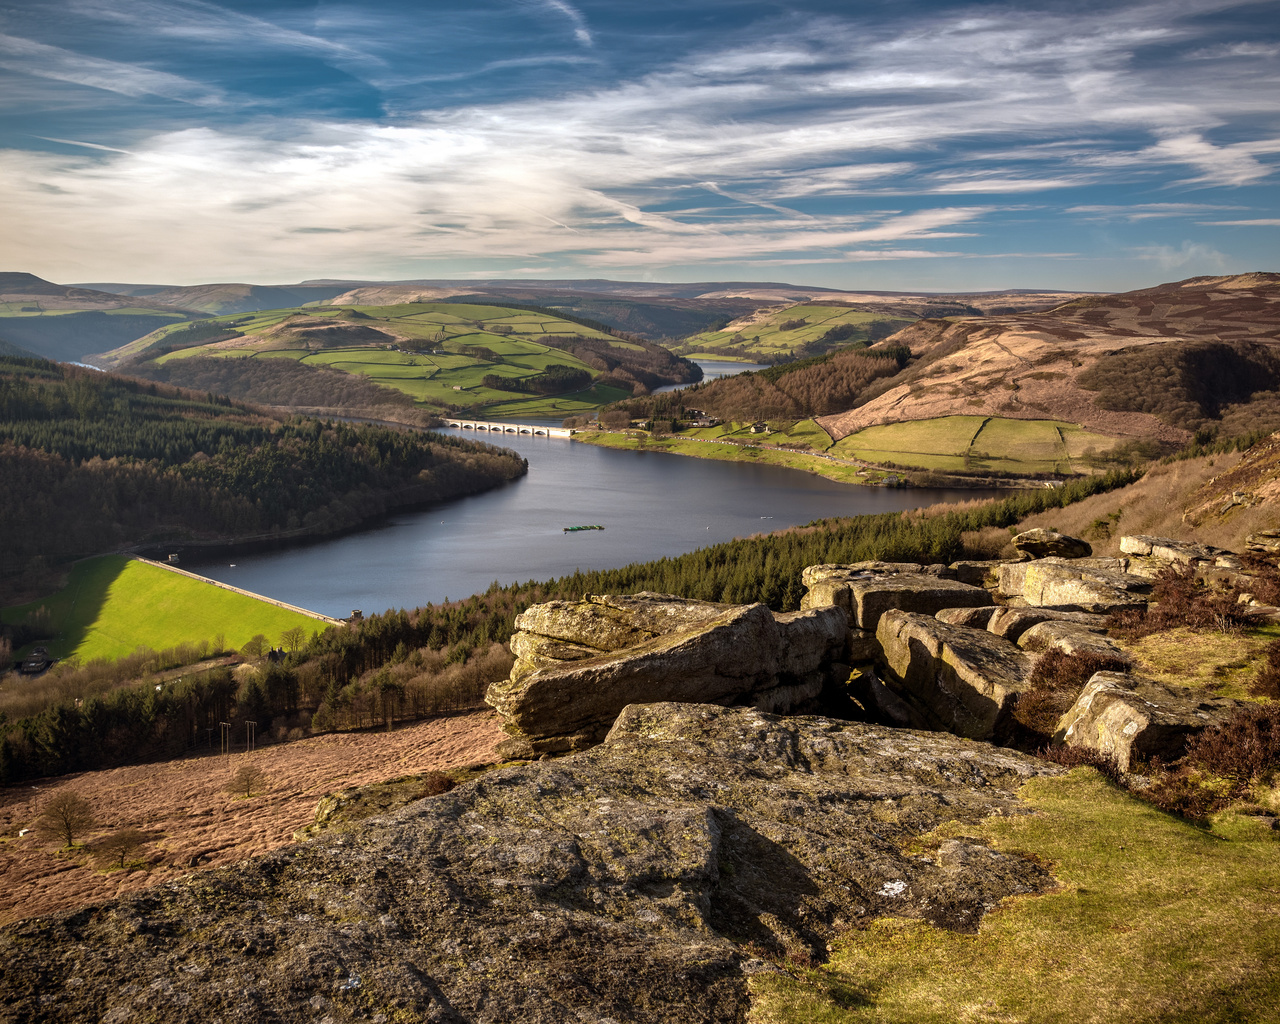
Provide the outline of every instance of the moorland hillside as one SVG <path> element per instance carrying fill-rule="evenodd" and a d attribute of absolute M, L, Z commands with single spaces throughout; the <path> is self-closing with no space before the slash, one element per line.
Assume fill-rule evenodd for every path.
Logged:
<path fill-rule="evenodd" d="M 678 450 L 711 458 L 741 458 L 737 445 L 818 454 L 804 467 L 830 476 L 838 463 L 882 471 L 913 470 L 948 474 L 955 482 L 1091 472 L 1171 453 L 1190 443 L 1246 444 L 1280 425 L 1280 274 L 1250 274 L 1219 278 L 1198 278 L 1117 295 L 1080 297 L 1049 310 L 923 318 L 873 344 L 848 338 L 894 321 L 876 320 L 866 307 L 807 304 L 758 313 L 753 324 L 701 338 L 703 343 L 734 341 L 748 346 L 714 350 L 763 358 L 766 351 L 793 355 L 830 347 L 825 353 L 663 394 L 627 399 L 602 417 L 612 427 L 645 425 L 655 436 L 596 435 L 596 443 L 677 445 L 685 434 L 700 442 Z"/>
<path fill-rule="evenodd" d="M 99 284 L 83 286 L 117 294 L 144 298 L 150 301 L 202 312 L 209 315 L 222 315 L 298 306 L 324 301 L 358 284 L 352 281 L 306 282 L 294 285 L 263 285 L 244 283 L 214 283 L 186 286 Z"/>
<path fill-rule="evenodd" d="M 1197 278 L 1133 292 L 1083 298 L 1042 313 L 920 321 L 883 343 L 910 347 L 914 362 L 897 378 L 881 383 L 846 411 L 819 420 L 836 440 L 873 425 L 962 414 L 1071 421 L 1105 434 L 1185 443 L 1197 429 L 1219 426 L 1235 434 L 1280 425 L 1280 407 L 1274 394 L 1280 375 L 1280 274 L 1252 274 L 1218 278 Z"/>

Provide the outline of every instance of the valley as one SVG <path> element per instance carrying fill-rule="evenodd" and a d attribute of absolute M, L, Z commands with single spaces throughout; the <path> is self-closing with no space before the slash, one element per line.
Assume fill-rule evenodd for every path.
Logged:
<path fill-rule="evenodd" d="M 759 289 L 756 309 L 717 330 L 651 341 L 575 314 L 360 286 L 307 305 L 176 320 L 100 356 L 109 373 L 11 355 L 0 362 L 0 466 L 25 499 L 4 504 L 3 654 L 46 648 L 60 662 L 37 678 L 0 674 L 0 866 L 8 884 L 5 1000 L 29 1008 L 41 995 L 35 960 L 77 945 L 85 977 L 134 933 L 113 924 L 123 912 L 176 965 L 207 955 L 203 921 L 237 937 L 227 969 L 283 1007 L 294 990 L 257 974 L 259 959 L 289 979 L 303 941 L 361 981 L 320 997 L 334 1012 L 393 1005 L 409 954 L 457 1006 L 480 998 L 439 950 L 451 942 L 509 965 L 483 998 L 506 1005 L 626 1006 L 637 990 L 671 1021 L 699 1006 L 776 1021 L 859 1021 L 864 1003 L 905 1023 L 938 1003 L 928 977 L 957 968 L 1003 1014 L 1044 1014 L 1045 930 L 1071 935 L 1072 953 L 1059 955 L 1062 1005 L 1118 1007 L 1179 984 L 1206 1020 L 1222 1005 L 1252 1020 L 1269 1000 L 1274 925 L 1256 894 L 1273 886 L 1277 756 L 1270 752 L 1280 595 L 1276 585 L 1280 275 L 1188 280 L 1116 296 L 1027 295 L 1011 304 L 794 295 Z M 1199 723 L 1162 762 L 1055 735 L 1053 727 L 1086 685 L 1186 696 L 1229 731 Z M 94 827 L 62 848 L 30 830 L 58 794 L 93 794 Z M 573 439 L 431 430 L 456 415 L 570 424 Z M 984 732 L 921 681 L 950 673 L 1000 703 Z M 409 901 L 363 870 L 364 857 L 444 887 Z M 581 983 L 573 936 L 586 934 L 618 982 Z M 774 364 L 707 382 L 683 354 Z M 1232 774 L 1197 729 L 1219 746 L 1257 733 L 1250 769 Z M 557 940 L 509 944 L 516 908 Z M 1014 533 L 1058 538 L 1068 557 L 1015 547 Z M 607 608 L 611 634 L 569 628 L 581 610 Z M 1217 939 L 1225 905 L 1250 927 L 1241 941 Z M 912 593 L 885 611 L 839 591 Z M 173 990 L 203 1008 L 221 998 L 190 978 Z M 128 557 L 171 550 L 194 576 Z M 1179 967 L 1191 948 L 1213 948 L 1214 964 Z M 221 729 L 244 751 L 227 758 L 210 749 Z M 821 674 L 802 667 L 811 645 L 826 646 Z M 722 299 L 702 294 L 684 300 L 683 317 Z M 633 947 L 661 969 L 651 978 L 628 958 Z M 922 631 L 928 642 L 896 644 L 894 629 Z M 1148 886 L 1175 873 L 1196 891 Z M 670 640 L 672 614 L 699 621 Z M 96 983 L 64 1006 L 94 1006 Z M 673 879 L 666 895 L 635 879 Z M 250 921 L 237 905 L 275 908 Z"/>

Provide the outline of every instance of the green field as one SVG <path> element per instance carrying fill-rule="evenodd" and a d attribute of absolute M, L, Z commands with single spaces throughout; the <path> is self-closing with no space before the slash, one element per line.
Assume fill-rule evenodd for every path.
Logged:
<path fill-rule="evenodd" d="M 186 642 L 195 643 L 222 635 L 226 649 L 238 649 L 259 632 L 278 645 L 282 632 L 299 625 L 308 636 L 327 627 L 323 620 L 300 614 L 119 554 L 83 560 L 73 567 L 66 587 L 51 596 L 0 611 L 0 622 L 17 625 L 42 608 L 47 609 L 48 621 L 55 639 L 45 644 L 55 658 L 75 657 L 84 662 L 94 659 L 116 659 L 143 647 L 158 651 Z"/>
<path fill-rule="evenodd" d="M 898 317 L 835 305 L 801 304 L 773 312 L 752 323 L 733 326 L 720 331 L 701 333 L 682 340 L 675 350 L 686 355 L 694 353 L 713 359 L 735 358 L 721 354 L 719 349 L 741 349 L 736 358 L 742 359 L 758 356 L 788 356 L 802 346 L 819 341 L 830 329 L 843 325 L 850 325 L 855 329 L 848 337 L 833 343 L 830 347 L 871 341 L 870 326 L 877 323 L 888 324 L 879 336 L 883 336 L 888 328 L 895 330 L 908 325 L 913 318 Z M 783 329 L 783 325 L 802 320 L 805 325 Z"/>
<path fill-rule="evenodd" d="M 1115 439 L 1086 431 L 1074 424 L 1044 420 L 1019 420 L 977 416 L 953 416 L 871 427 L 848 436 L 832 446 L 829 453 L 842 457 L 936 471 L 1002 472 L 1016 474 L 1065 474 L 1088 471 L 1087 450 L 1104 451 L 1115 445 Z"/>
<path fill-rule="evenodd" d="M 811 418 L 793 423 L 768 423 L 766 432 L 753 434 L 750 421 L 730 421 L 710 427 L 696 427 L 682 431 L 676 436 L 680 438 L 697 438 L 705 440 L 732 439 L 753 443 L 762 441 L 772 445 L 787 444 L 803 445 L 813 452 L 825 452 L 834 445 L 829 434 Z"/>

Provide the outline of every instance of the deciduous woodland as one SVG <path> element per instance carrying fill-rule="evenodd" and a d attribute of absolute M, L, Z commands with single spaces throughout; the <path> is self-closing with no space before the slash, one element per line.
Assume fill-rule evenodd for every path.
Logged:
<path fill-rule="evenodd" d="M 0 358 L 0 473 L 7 485 L 0 493 L 0 582 L 25 573 L 39 577 L 47 566 L 131 544 L 177 540 L 229 540 L 263 536 L 318 536 L 346 529 L 396 507 L 418 506 L 495 487 L 527 472 L 524 460 L 508 451 L 443 435 L 294 417 L 286 421 L 222 397 L 207 396 L 36 359 Z"/>

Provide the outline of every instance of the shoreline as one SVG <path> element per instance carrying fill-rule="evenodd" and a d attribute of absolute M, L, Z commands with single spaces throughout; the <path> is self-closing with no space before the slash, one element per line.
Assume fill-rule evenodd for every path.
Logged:
<path fill-rule="evenodd" d="M 972 490 L 1022 490 L 1056 486 L 1061 481 L 1030 477 L 992 478 L 961 476 L 928 470 L 889 468 L 860 460 L 844 459 L 818 452 L 790 449 L 768 444 L 741 444 L 730 441 L 669 435 L 657 438 L 636 431 L 580 430 L 572 436 L 572 441 L 622 450 L 647 451 L 720 461 L 758 463 L 799 470 L 838 483 L 854 486 L 911 488 L 920 485 L 910 480 L 910 475 L 928 473 L 933 478 L 927 486 Z"/>

